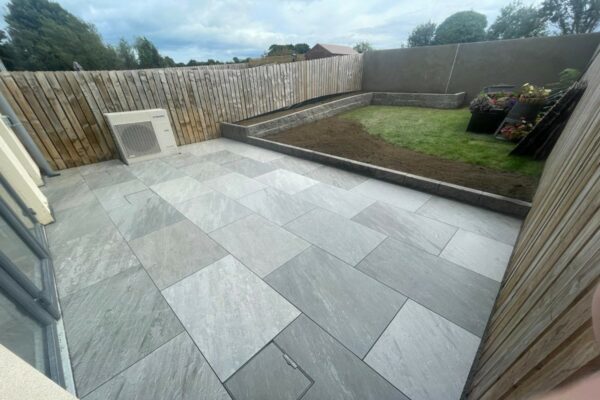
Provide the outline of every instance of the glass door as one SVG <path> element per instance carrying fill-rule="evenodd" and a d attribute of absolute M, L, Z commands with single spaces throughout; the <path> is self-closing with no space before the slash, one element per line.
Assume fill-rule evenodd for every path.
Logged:
<path fill-rule="evenodd" d="M 0 343 L 61 385 L 64 383 L 56 333 L 56 321 L 60 316 L 56 295 L 51 259 L 46 244 L 43 228 L 37 223 L 31 210 L 29 210 L 0 174 Z"/>

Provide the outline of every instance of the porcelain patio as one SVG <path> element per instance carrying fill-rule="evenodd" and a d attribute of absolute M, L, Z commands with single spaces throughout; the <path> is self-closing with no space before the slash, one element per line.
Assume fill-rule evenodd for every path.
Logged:
<path fill-rule="evenodd" d="M 413 399 L 459 399 L 521 224 L 521 220 L 225 139 L 218 139 L 179 148 L 181 155 L 127 166 L 116 160 L 65 171 L 60 177 L 49 179 L 45 191 L 55 211 L 56 222 L 47 228 L 77 392 L 82 399 Z"/>

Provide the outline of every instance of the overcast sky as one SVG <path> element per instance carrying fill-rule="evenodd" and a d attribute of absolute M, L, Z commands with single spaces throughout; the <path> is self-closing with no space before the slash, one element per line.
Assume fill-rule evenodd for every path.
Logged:
<path fill-rule="evenodd" d="M 438 23 L 454 12 L 465 10 L 475 10 L 486 15 L 490 24 L 506 1 L 496 0 L 467 0 L 457 1 L 423 0 L 262 0 L 178 0 L 174 1 L 154 0 L 58 0 L 64 8 L 86 21 L 94 24 L 107 43 L 114 44 L 122 37 L 131 40 L 137 36 L 146 36 L 155 43 L 163 55 L 167 55 L 179 62 L 186 62 L 190 59 L 205 60 L 210 58 L 226 61 L 235 56 L 242 58 L 260 56 L 271 43 L 292 43 L 305 42 L 312 46 L 317 42 L 352 45 L 359 41 L 369 41 L 376 49 L 397 48 L 402 44 L 416 25 L 430 20 Z M 4 12 L 7 0 L 0 0 Z"/>

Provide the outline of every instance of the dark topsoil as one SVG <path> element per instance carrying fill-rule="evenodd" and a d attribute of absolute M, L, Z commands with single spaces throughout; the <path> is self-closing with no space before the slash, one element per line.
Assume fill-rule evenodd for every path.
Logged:
<path fill-rule="evenodd" d="M 303 125 L 265 137 L 270 140 L 338 156 L 404 172 L 522 200 L 531 201 L 537 185 L 537 178 L 488 168 L 466 163 L 440 158 L 406 149 L 390 143 L 376 136 L 367 133 L 360 123 L 335 117 L 325 119 Z"/>

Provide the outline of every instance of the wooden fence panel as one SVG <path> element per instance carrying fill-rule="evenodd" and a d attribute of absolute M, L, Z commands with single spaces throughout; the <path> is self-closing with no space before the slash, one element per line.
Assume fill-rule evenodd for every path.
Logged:
<path fill-rule="evenodd" d="M 23 124 L 54 168 L 62 169 L 110 159 L 117 156 L 115 145 L 103 113 L 157 108 L 165 108 L 170 118 L 177 144 L 182 145 L 219 137 L 219 123 L 237 121 L 285 108 L 321 96 L 361 90 L 362 55 L 354 55 L 284 64 L 273 64 L 250 68 L 245 64 L 237 64 L 125 71 L 6 72 L 0 73 L 0 89 L 17 113 Z"/>
<path fill-rule="evenodd" d="M 523 399 L 571 381 L 594 369 L 600 369 L 600 349 L 593 339 L 590 304 L 593 292 L 600 278 L 600 55 L 596 55 L 583 79 L 588 82 L 588 86 L 548 160 L 530 211 L 521 231 L 499 294 L 467 392 L 467 399 Z"/>

